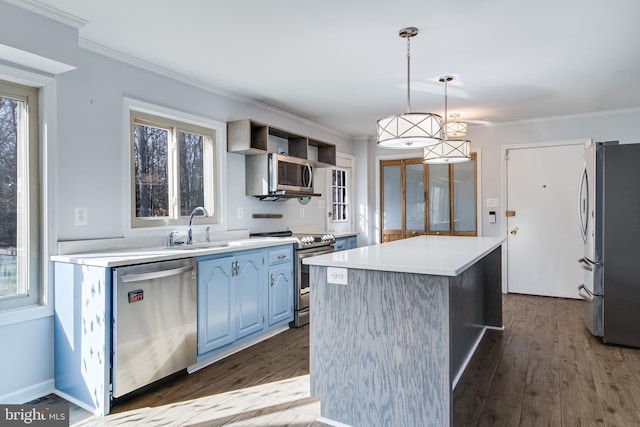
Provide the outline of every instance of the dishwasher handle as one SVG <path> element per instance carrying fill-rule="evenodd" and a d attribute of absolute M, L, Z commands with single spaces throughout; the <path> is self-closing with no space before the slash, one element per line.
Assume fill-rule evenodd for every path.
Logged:
<path fill-rule="evenodd" d="M 124 283 L 128 283 L 148 280 L 168 277 L 181 274 L 192 270 L 195 268 L 192 266 L 182 267 L 173 269 L 156 271 L 144 273 L 123 275 L 120 280 Z"/>

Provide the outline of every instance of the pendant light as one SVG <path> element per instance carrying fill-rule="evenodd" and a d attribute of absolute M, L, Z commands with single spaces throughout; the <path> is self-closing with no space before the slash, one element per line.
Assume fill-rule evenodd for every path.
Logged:
<path fill-rule="evenodd" d="M 432 164 L 443 164 L 464 162 L 470 160 L 470 140 L 449 139 L 445 130 L 442 141 L 436 145 L 424 148 L 423 163 Z M 439 81 L 445 83 L 445 108 L 444 117 L 447 117 L 447 84 L 454 79 L 453 76 L 441 76 Z M 445 120 L 444 130 L 448 128 Z"/>
<path fill-rule="evenodd" d="M 465 136 L 467 132 L 467 123 L 457 121 L 461 114 L 457 113 L 452 113 L 448 116 L 452 118 L 452 121 L 446 121 L 446 132 L 448 137 L 458 137 Z"/>
<path fill-rule="evenodd" d="M 409 27 L 399 30 L 399 36 L 407 40 L 407 110 L 405 113 L 388 117 L 378 120 L 377 124 L 378 132 L 377 143 L 380 147 L 399 149 L 410 149 L 430 146 L 441 142 L 442 129 L 442 117 L 436 114 L 428 113 L 415 113 L 411 112 L 410 100 L 410 39 L 418 34 L 418 29 L 414 27 Z"/>

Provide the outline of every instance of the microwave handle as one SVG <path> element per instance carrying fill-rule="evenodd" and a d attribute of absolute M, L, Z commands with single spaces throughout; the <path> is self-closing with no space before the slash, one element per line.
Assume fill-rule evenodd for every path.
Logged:
<path fill-rule="evenodd" d="M 308 178 L 307 184 L 306 182 L 305 184 L 305 188 L 310 189 L 311 189 L 313 185 L 312 176 L 312 168 L 310 164 L 309 163 L 305 163 L 305 169 L 308 173 L 309 180 Z"/>

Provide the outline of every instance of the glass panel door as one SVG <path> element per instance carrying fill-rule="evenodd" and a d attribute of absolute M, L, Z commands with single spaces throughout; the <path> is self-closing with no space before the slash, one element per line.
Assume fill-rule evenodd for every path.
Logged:
<path fill-rule="evenodd" d="M 426 213 L 425 210 L 425 184 L 426 178 L 424 165 L 420 158 L 416 161 L 407 161 L 405 167 L 405 190 L 406 194 L 405 201 L 405 237 L 411 237 L 417 235 L 425 234 Z"/>
<path fill-rule="evenodd" d="M 384 242 L 403 238 L 403 214 L 404 204 L 402 198 L 403 193 L 402 188 L 402 168 L 401 161 L 388 161 L 381 164 L 381 168 L 382 192 L 381 196 L 382 204 L 382 241 Z"/>
<path fill-rule="evenodd" d="M 460 235 L 469 234 L 476 235 L 476 199 L 475 184 L 476 180 L 475 161 L 468 161 L 461 163 L 456 163 L 452 165 L 453 171 L 453 198 L 454 234 Z"/>
<path fill-rule="evenodd" d="M 429 215 L 428 234 L 440 234 L 447 235 L 451 234 L 450 229 L 450 216 L 451 204 L 449 180 L 449 165 L 443 164 L 432 164 L 428 166 L 428 181 L 429 185 L 428 196 Z"/>

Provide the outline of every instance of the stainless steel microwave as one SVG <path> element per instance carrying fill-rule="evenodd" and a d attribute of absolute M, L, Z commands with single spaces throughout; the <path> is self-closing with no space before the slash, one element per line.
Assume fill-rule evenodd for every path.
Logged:
<path fill-rule="evenodd" d="M 321 196 L 314 192 L 314 166 L 313 161 L 276 153 L 245 155 L 246 194 L 266 200 L 281 200 L 294 197 Z"/>

